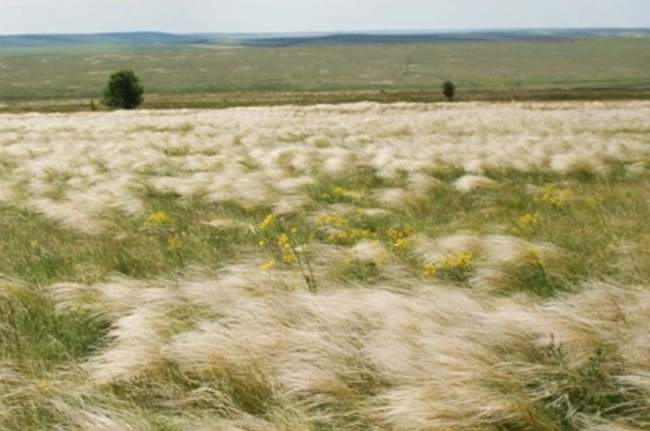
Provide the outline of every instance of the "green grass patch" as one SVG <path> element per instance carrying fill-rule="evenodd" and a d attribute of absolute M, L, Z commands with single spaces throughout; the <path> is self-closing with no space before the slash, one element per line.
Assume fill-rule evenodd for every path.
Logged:
<path fill-rule="evenodd" d="M 57 309 L 56 304 L 44 294 L 25 287 L 14 287 L 5 298 L 0 299 L 0 311 L 5 318 L 0 330 L 0 358 L 19 363 L 35 363 L 37 367 L 48 369 L 59 364 L 70 361 L 77 361 L 87 357 L 105 344 L 109 326 L 107 321 L 84 310 Z"/>
<path fill-rule="evenodd" d="M 586 414 L 611 419 L 637 418 L 639 424 L 650 419 L 650 402 L 642 391 L 633 387 L 629 387 L 617 380 L 624 372 L 623 364 L 614 354 L 603 349 L 596 349 L 584 364 L 577 366 L 571 365 L 566 353 L 561 345 L 551 344 L 541 352 L 540 359 L 546 366 L 548 371 L 540 376 L 537 384 L 546 395 L 538 402 L 540 415 L 548 417 L 561 431 L 576 431 L 584 428 L 579 415 Z"/>

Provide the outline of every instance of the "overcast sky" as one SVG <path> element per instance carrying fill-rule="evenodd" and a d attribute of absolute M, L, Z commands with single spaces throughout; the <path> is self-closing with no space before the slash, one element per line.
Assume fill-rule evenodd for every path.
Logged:
<path fill-rule="evenodd" d="M 449 29 L 533 27 L 650 27 L 650 0 L 0 0 L 0 34 L 17 33 L 65 33 L 151 30 L 171 32 L 284 32 Z"/>

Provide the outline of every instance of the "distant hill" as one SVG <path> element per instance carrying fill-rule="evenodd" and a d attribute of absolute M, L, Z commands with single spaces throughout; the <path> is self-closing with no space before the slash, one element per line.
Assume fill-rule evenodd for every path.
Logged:
<path fill-rule="evenodd" d="M 252 38 L 240 40 L 243 45 L 252 46 L 281 46 L 304 45 L 324 45 L 390 43 L 423 43 L 516 41 L 555 41 L 591 38 L 631 38 L 650 37 L 650 29 L 573 29 L 551 30 L 499 30 L 420 33 L 357 33 L 295 36 L 289 35 Z"/>
<path fill-rule="evenodd" d="M 408 43 L 475 42 L 486 41 L 554 41 L 593 38 L 643 38 L 650 37 L 650 29 L 529 29 L 508 30 L 457 31 L 441 32 L 390 32 L 289 34 L 273 33 L 260 34 L 252 33 L 212 33 L 178 34 L 155 32 L 109 33 L 89 34 L 33 34 L 0 36 L 0 47 L 25 47 L 81 45 L 177 45 L 202 44 L 257 46 L 277 47 L 299 45 L 322 45 Z"/>
<path fill-rule="evenodd" d="M 0 47 L 18 47 L 66 45 L 94 45 L 98 44 L 107 45 L 117 44 L 136 45 L 168 45 L 185 44 L 208 43 L 212 40 L 200 35 L 186 35 L 152 32 L 133 32 L 131 33 L 111 33 L 89 34 L 34 34 L 18 35 L 0 36 Z"/>

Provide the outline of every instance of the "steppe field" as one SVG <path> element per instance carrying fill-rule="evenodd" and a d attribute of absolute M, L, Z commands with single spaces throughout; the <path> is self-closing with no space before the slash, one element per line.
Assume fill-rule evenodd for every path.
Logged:
<path fill-rule="evenodd" d="M 419 431 L 438 430 L 483 431 L 630 431 L 650 428 L 650 102 L 606 102 L 411 104 L 357 104 L 156 111 L 0 115 L 0 398 L 0 430 L 199 431 Z"/>
<path fill-rule="evenodd" d="M 0 111 L 88 110 L 92 99 L 99 105 L 101 91 L 112 72 L 125 68 L 134 70 L 145 84 L 145 108 L 202 108 L 294 104 L 337 103 L 355 101 L 404 102 L 422 102 L 443 101 L 440 86 L 444 80 L 453 80 L 459 87 L 459 100 L 469 101 L 646 99 L 650 98 L 650 37 L 596 37 L 549 41 L 539 39 L 495 41 L 421 43 L 339 43 L 268 47 L 232 45 L 170 45 L 104 44 L 20 47 L 3 47 L 0 37 Z"/>

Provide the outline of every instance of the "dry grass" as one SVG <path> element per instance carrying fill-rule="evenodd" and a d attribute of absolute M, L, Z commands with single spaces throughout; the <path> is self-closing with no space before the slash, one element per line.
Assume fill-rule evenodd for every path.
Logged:
<path fill-rule="evenodd" d="M 0 428 L 10 430 L 497 430 L 650 430 L 650 315 L 649 124 L 650 103 L 386 105 L 367 104 L 194 111 L 0 116 L 0 272 Z"/>

